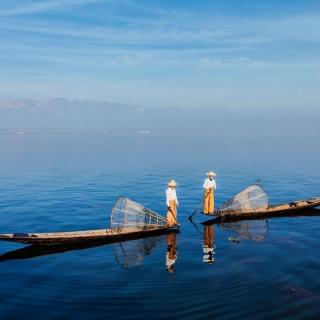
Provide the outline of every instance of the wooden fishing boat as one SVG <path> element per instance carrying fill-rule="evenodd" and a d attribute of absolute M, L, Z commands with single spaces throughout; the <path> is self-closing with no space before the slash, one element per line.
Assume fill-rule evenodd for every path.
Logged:
<path fill-rule="evenodd" d="M 268 196 L 261 186 L 257 185 L 252 185 L 224 203 L 212 214 L 204 214 L 207 216 L 230 217 L 242 216 L 243 217 L 249 217 L 261 215 L 266 216 L 275 216 L 285 213 L 294 213 L 298 210 L 303 210 L 312 208 L 320 206 L 320 197 L 317 197 L 280 204 L 276 205 L 269 205 L 269 200 Z"/>
<path fill-rule="evenodd" d="M 72 243 L 68 242 L 60 244 L 49 245 L 34 245 L 26 246 L 17 250 L 9 251 L 1 255 L 0 256 L 0 263 L 10 260 L 30 259 L 73 251 L 88 249 L 111 245 L 115 255 L 116 261 L 120 264 L 119 260 L 123 261 L 130 262 L 130 256 L 132 256 L 139 261 L 143 261 L 143 258 L 138 258 L 151 254 L 157 247 L 160 241 L 165 241 L 167 234 L 177 234 L 181 232 L 178 229 L 159 231 L 159 234 L 144 234 L 140 236 L 132 237 L 134 236 L 124 238 L 121 242 L 115 238 L 112 239 L 106 238 L 93 241 Z M 122 259 L 121 255 L 127 256 Z M 132 240 L 135 241 L 133 245 Z"/>
<path fill-rule="evenodd" d="M 265 220 L 279 218 L 289 218 L 312 217 L 320 217 L 320 209 L 316 208 L 304 208 L 306 209 L 292 210 L 276 211 L 272 213 L 270 212 L 249 215 L 236 215 L 216 216 L 212 219 L 201 222 L 201 224 L 207 226 L 222 223 L 233 223 L 246 220 L 254 221 L 255 220 Z"/>
<path fill-rule="evenodd" d="M 93 241 L 70 243 L 72 242 L 67 242 L 59 244 L 55 243 L 49 246 L 45 245 L 38 245 L 36 244 L 24 247 L 13 251 L 9 251 L 1 255 L 0 256 L 0 263 L 10 260 L 16 260 L 36 258 L 46 256 L 63 253 L 71 251 L 81 250 L 94 248 L 107 245 L 119 245 L 123 249 L 121 253 L 125 255 L 126 253 L 124 249 L 127 241 L 136 240 L 134 250 L 136 251 L 131 254 L 135 257 L 149 255 L 155 249 L 158 242 L 153 241 L 156 238 L 165 239 L 166 235 L 172 233 L 177 234 L 181 232 L 176 229 L 172 230 L 158 230 L 160 234 L 154 234 L 150 237 L 151 234 L 143 234 L 140 236 L 136 234 L 129 237 L 125 237 L 121 242 L 116 238 L 100 238 Z M 114 247 L 112 247 L 114 251 L 116 259 L 118 263 L 120 252 L 116 252 Z M 123 260 L 130 261 L 127 257 Z M 142 243 L 142 247 L 136 245 Z M 132 244 L 130 242 L 130 248 L 132 248 Z M 144 245 L 148 242 L 148 246 Z M 138 259 L 141 261 L 144 259 Z"/>
<path fill-rule="evenodd" d="M 115 203 L 112 210 L 110 225 L 110 229 L 92 230 L 83 231 L 63 232 L 37 233 L 24 233 L 0 234 L 0 240 L 27 244 L 42 245 L 53 245 L 69 243 L 81 243 L 97 241 L 122 241 L 125 239 L 136 239 L 140 237 L 155 235 L 174 228 L 179 228 L 179 224 L 169 227 L 165 218 L 147 208 L 124 197 L 119 197 Z"/>
<path fill-rule="evenodd" d="M 27 244 L 42 245 L 53 245 L 69 243 L 72 244 L 78 243 L 95 242 L 101 241 L 101 242 L 130 240 L 153 235 L 159 234 L 177 227 L 177 226 L 173 227 L 159 227 L 150 229 L 142 230 L 133 229 L 127 228 L 120 233 L 113 234 L 110 229 L 92 230 L 83 231 L 65 232 L 39 233 L 23 234 L 24 233 L 4 234 L 0 234 L 0 240 Z"/>

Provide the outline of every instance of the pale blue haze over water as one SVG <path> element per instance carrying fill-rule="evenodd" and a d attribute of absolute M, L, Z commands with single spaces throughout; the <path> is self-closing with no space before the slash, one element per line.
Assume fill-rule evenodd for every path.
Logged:
<path fill-rule="evenodd" d="M 267 192 L 273 204 L 320 196 L 319 147 L 320 132 L 231 132 L 151 132 L 147 134 L 134 132 L 109 132 L 6 134 L 0 135 L 0 170 L 1 214 L 0 233 L 62 231 L 109 228 L 110 214 L 114 202 L 121 194 L 159 213 L 165 214 L 165 196 L 166 182 L 174 178 L 178 183 L 177 189 L 180 205 L 178 213 L 181 233 L 177 235 L 178 253 L 174 273 L 167 272 L 165 262 L 167 249 L 166 236 L 124 243 L 123 248 L 137 247 L 140 264 L 133 263 L 126 269 L 118 263 L 124 259 L 114 254 L 119 245 L 107 245 L 40 256 L 35 258 L 7 260 L 0 262 L 1 298 L 0 313 L 2 319 L 170 319 L 207 319 L 215 317 L 221 319 L 268 319 L 272 318 L 291 319 L 315 318 L 320 315 L 320 282 L 318 275 L 320 268 L 320 217 L 277 218 L 268 220 L 268 229 L 262 242 L 241 239 L 239 243 L 228 243 L 228 237 L 238 237 L 236 233 L 214 226 L 215 264 L 203 263 L 203 216 L 197 213 L 194 220 L 200 232 L 187 219 L 199 203 L 203 194 L 202 185 L 206 172 L 213 169 L 217 174 L 216 206 L 259 179 L 259 183 Z M 21 244 L 0 242 L 0 255 L 22 248 Z"/>

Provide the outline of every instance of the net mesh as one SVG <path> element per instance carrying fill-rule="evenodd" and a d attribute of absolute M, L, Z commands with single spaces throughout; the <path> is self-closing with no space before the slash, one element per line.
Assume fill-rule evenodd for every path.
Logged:
<path fill-rule="evenodd" d="M 268 221 L 266 220 L 245 220 L 236 222 L 228 223 L 219 223 L 218 226 L 219 228 L 237 233 L 239 238 L 240 239 L 244 240 L 248 240 L 256 242 L 260 242 L 262 241 L 267 237 L 268 233 Z"/>
<path fill-rule="evenodd" d="M 217 213 L 221 215 L 225 213 L 242 213 L 249 212 L 266 211 L 269 205 L 269 200 L 268 196 L 261 186 L 257 185 L 252 185 L 244 190 L 238 194 L 233 198 L 228 200 L 217 209 Z"/>
<path fill-rule="evenodd" d="M 120 243 L 116 243 L 112 245 L 116 259 L 121 267 L 121 268 L 126 269 L 138 265 L 142 263 L 145 257 L 153 253 L 161 243 L 165 241 L 165 236 L 156 236 L 158 237 L 153 237 L 130 241 Z"/>
<path fill-rule="evenodd" d="M 121 233 L 125 231 L 145 231 L 158 228 L 165 227 L 167 222 L 165 218 L 153 211 L 135 202 L 124 197 L 119 197 L 115 203 L 112 210 L 110 227 L 113 234 L 117 234 Z"/>

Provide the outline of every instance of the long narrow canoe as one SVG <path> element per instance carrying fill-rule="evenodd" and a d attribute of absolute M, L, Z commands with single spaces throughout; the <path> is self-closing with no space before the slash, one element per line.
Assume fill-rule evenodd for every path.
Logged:
<path fill-rule="evenodd" d="M 246 217 L 258 215 L 269 216 L 267 215 L 274 216 L 286 212 L 290 212 L 294 213 L 298 210 L 308 209 L 320 206 L 320 197 L 313 198 L 302 200 L 290 202 L 282 204 L 274 205 L 269 206 L 268 209 L 247 211 L 237 210 L 226 212 L 220 213 L 222 212 L 217 211 L 212 214 L 203 214 L 206 216 L 219 216 L 223 217 L 240 216 Z"/>
<path fill-rule="evenodd" d="M 96 241 L 103 241 L 114 240 L 123 241 L 123 239 L 134 239 L 160 233 L 173 228 L 180 228 L 179 224 L 169 227 L 168 227 L 166 218 L 151 210 L 125 197 L 119 197 L 116 201 L 113 207 L 110 219 L 110 229 L 93 230 L 66 232 L 36 233 L 26 234 L 22 233 L 6 234 L 0 234 L 0 240 L 27 244 L 42 245 L 53 245 L 69 243 L 82 243 Z"/>
<path fill-rule="evenodd" d="M 316 208 L 304 208 L 306 209 L 292 210 L 288 211 L 284 210 L 285 211 L 278 211 L 266 213 L 266 212 L 247 216 L 243 215 L 234 215 L 218 216 L 214 216 L 216 217 L 200 223 L 203 225 L 210 225 L 222 223 L 232 223 L 247 220 L 264 220 L 276 218 L 288 218 L 311 217 L 320 217 L 320 209 Z"/>
<path fill-rule="evenodd" d="M 205 214 L 207 215 L 224 217 L 237 216 L 243 216 L 247 217 L 259 215 L 276 215 L 277 213 L 288 212 L 294 212 L 298 210 L 306 209 L 315 207 L 320 206 L 320 197 L 311 198 L 303 200 L 295 201 L 282 204 L 274 205 L 269 206 L 269 198 L 265 190 L 261 186 L 254 184 L 245 189 L 236 195 L 232 198 L 223 203 L 213 214 Z"/>
<path fill-rule="evenodd" d="M 290 202 L 282 204 L 268 206 L 267 208 L 262 210 L 256 209 L 251 211 L 249 210 L 237 210 L 226 212 L 221 212 L 217 211 L 212 214 L 205 214 L 205 216 L 211 216 L 232 217 L 239 216 L 246 217 L 262 215 L 263 216 L 275 216 L 278 214 L 280 215 L 285 212 L 289 213 L 290 211 L 294 214 L 297 210 L 301 210 L 308 209 L 320 206 L 320 197 L 313 198 L 302 200 Z"/>
<path fill-rule="evenodd" d="M 8 260 L 23 259 L 35 258 L 50 255 L 63 253 L 71 251 L 87 249 L 102 246 L 118 243 L 122 244 L 126 241 L 147 239 L 153 239 L 153 237 L 159 237 L 164 236 L 171 233 L 179 233 L 181 232 L 177 229 L 168 230 L 160 230 L 155 234 L 145 234 L 138 236 L 139 235 L 124 238 L 119 241 L 119 239 L 112 238 L 105 238 L 92 241 L 82 242 L 76 242 L 72 243 L 68 242 L 62 243 L 59 244 L 55 243 L 51 245 L 37 245 L 37 244 L 26 246 L 22 248 L 12 251 L 7 252 L 0 256 L 0 263 Z M 140 251 L 136 253 L 140 255 Z"/>
<path fill-rule="evenodd" d="M 145 230 L 131 228 L 126 228 L 119 233 L 112 233 L 110 229 L 92 230 L 83 231 L 65 232 L 39 233 L 21 234 L 23 233 L 7 234 L 0 234 L 0 240 L 27 244 L 42 245 L 49 245 L 80 243 L 90 242 L 97 241 L 118 241 L 136 239 L 140 237 L 145 237 L 165 232 L 165 231 L 179 227 L 179 225 L 172 227 L 160 227 L 156 226 L 151 229 L 149 224 L 149 228 Z"/>

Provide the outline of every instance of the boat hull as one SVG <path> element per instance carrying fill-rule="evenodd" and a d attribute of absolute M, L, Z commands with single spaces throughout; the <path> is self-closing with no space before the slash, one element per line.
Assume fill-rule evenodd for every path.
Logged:
<path fill-rule="evenodd" d="M 224 217 L 218 216 L 212 219 L 201 222 L 202 225 L 210 225 L 222 223 L 234 223 L 236 222 L 249 220 L 251 221 L 262 220 L 266 220 L 276 218 L 288 218 L 311 217 L 320 217 L 320 209 L 316 208 L 309 208 L 305 209 L 292 211 L 284 211 L 278 212 L 271 214 L 272 213 L 266 214 L 262 214 L 247 216 L 237 215 L 239 216 L 226 216 Z"/>
<path fill-rule="evenodd" d="M 155 234 L 149 234 L 141 236 L 134 238 L 125 238 L 121 239 L 121 242 L 117 239 L 106 238 L 85 242 L 76 242 L 72 243 L 68 242 L 62 243 L 55 243 L 52 245 L 37 245 L 37 244 L 26 246 L 22 248 L 12 251 L 7 252 L 0 256 L 0 263 L 5 261 L 19 259 L 25 259 L 41 257 L 50 255 L 63 253 L 71 251 L 87 249 L 108 245 L 120 242 L 123 243 L 126 241 L 157 237 L 172 233 L 177 234 L 181 232 L 177 229 L 169 229 L 167 230 L 162 230 Z"/>
<path fill-rule="evenodd" d="M 320 206 L 320 197 L 316 197 L 318 198 L 313 198 L 309 199 L 296 201 L 282 204 L 269 206 L 267 210 L 259 211 L 234 211 L 221 213 L 217 212 L 213 214 L 203 214 L 206 216 L 229 217 L 239 217 L 237 216 L 245 217 L 260 216 L 258 215 L 265 216 L 275 216 L 278 214 L 288 213 L 292 212 L 294 214 L 298 210 L 303 210 L 313 208 Z"/>
<path fill-rule="evenodd" d="M 22 243 L 24 244 L 41 245 L 74 244 L 78 243 L 103 242 L 109 242 L 126 241 L 163 233 L 170 230 L 175 229 L 180 226 L 173 227 L 166 227 L 147 230 L 127 230 L 117 234 L 112 234 L 109 229 L 69 232 L 38 233 L 33 233 L 26 237 L 17 237 L 12 234 L 0 234 L 0 240 L 4 241 Z"/>

